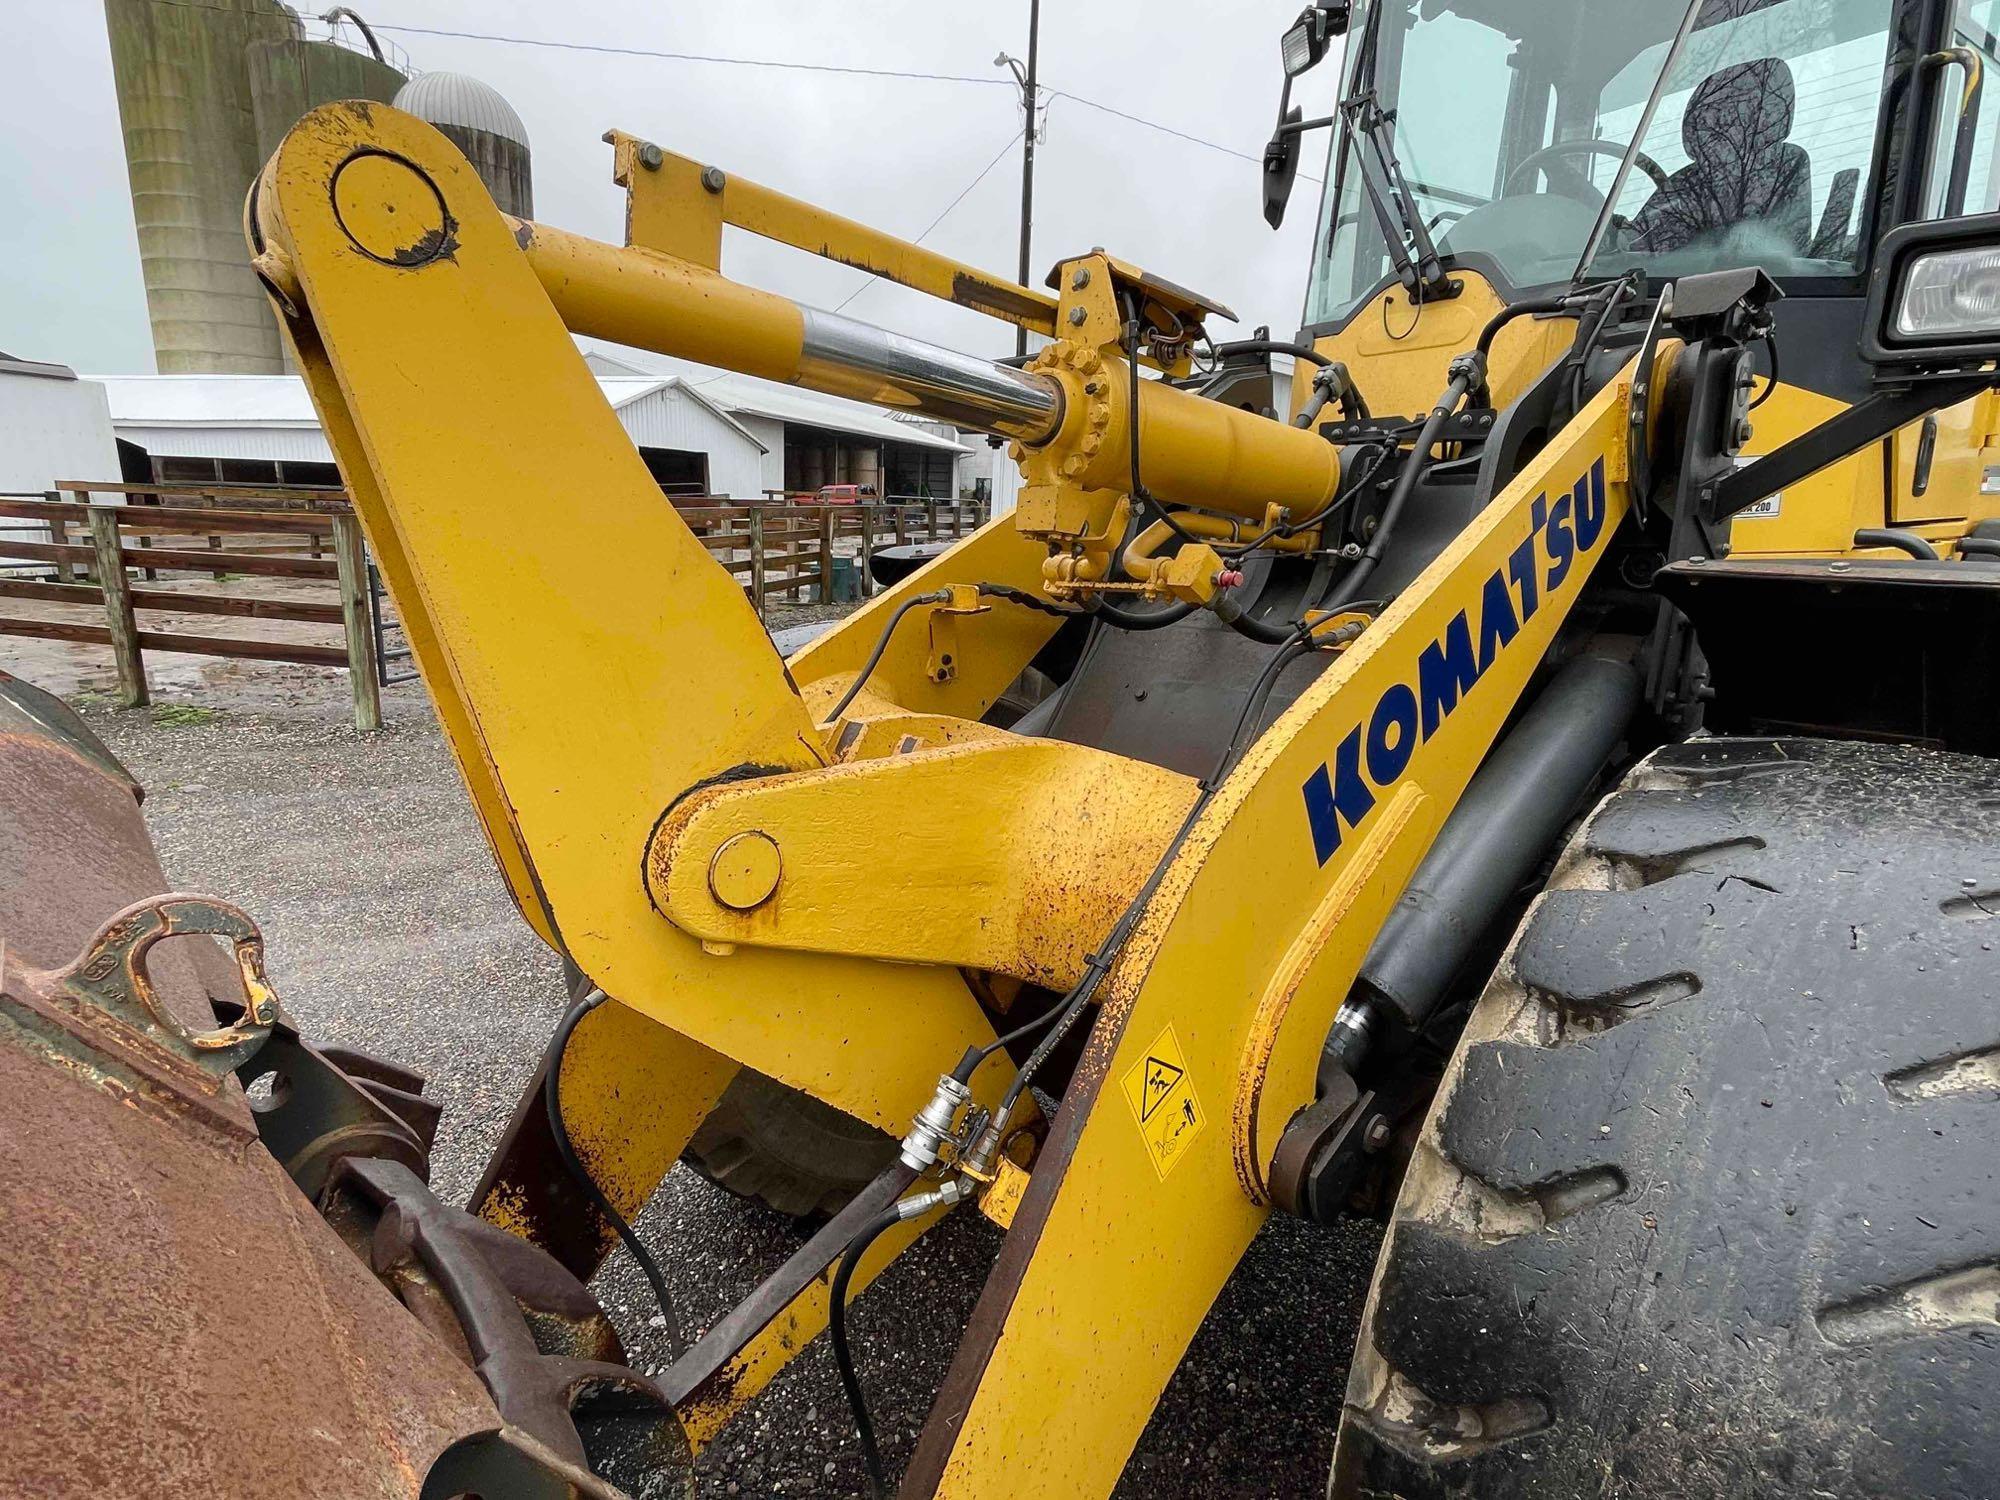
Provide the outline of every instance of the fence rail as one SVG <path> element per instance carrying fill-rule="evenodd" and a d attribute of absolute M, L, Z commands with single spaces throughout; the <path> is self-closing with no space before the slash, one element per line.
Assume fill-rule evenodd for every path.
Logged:
<path fill-rule="evenodd" d="M 68 482 L 58 488 L 74 500 L 0 498 L 0 518 L 41 523 L 52 540 L 38 543 L 0 534 L 0 560 L 49 564 L 54 582 L 0 576 L 0 598 L 102 608 L 104 625 L 0 614 L 0 634 L 106 645 L 112 652 L 122 704 L 137 708 L 150 700 L 143 653 L 173 652 L 348 668 L 357 728 L 371 730 L 381 726 L 380 696 L 371 634 L 364 546 L 359 524 L 341 491 L 218 486 L 137 486 Z M 343 640 L 337 645 L 194 634 L 140 628 L 141 611 L 339 625 Z M 322 580 L 335 585 L 334 601 L 215 595 L 134 585 L 134 573 L 151 582 L 164 572 Z M 95 504 L 92 495 L 130 496 L 128 504 Z M 182 545 L 154 546 L 162 538 Z"/>
<path fill-rule="evenodd" d="M 723 568 L 739 579 L 761 619 L 776 594 L 800 603 L 809 589 L 818 603 L 834 602 L 841 560 L 852 560 L 858 595 L 870 591 L 870 565 L 877 546 L 961 539 L 986 521 L 985 505 L 976 501 L 891 500 L 860 503 L 675 503 L 678 512 Z"/>
<path fill-rule="evenodd" d="M 53 581 L 0 573 L 0 599 L 101 608 L 103 624 L 0 613 L 0 634 L 109 646 L 114 659 L 122 704 L 137 707 L 150 701 L 143 654 L 154 650 L 348 668 L 358 729 L 381 727 L 381 686 L 413 677 L 408 646 L 382 600 L 356 519 L 343 491 L 219 485 L 136 485 L 70 482 L 58 486 L 70 499 L 0 497 L 0 566 L 28 564 L 53 573 Z M 761 619 L 780 595 L 797 602 L 835 603 L 848 576 L 856 598 L 872 591 L 869 571 L 878 546 L 961 539 L 987 520 L 983 502 L 886 499 L 857 504 L 776 502 L 738 503 L 698 498 L 671 502 L 720 566 L 738 579 Z M 153 612 L 339 626 L 338 645 L 194 634 L 141 627 L 139 615 Z M 149 587 L 162 573 L 323 581 L 335 586 L 331 600 L 243 596 Z M 9 535 L 6 522 L 30 523 L 47 541 Z M 100 503 L 104 495 L 126 496 L 126 504 Z"/>

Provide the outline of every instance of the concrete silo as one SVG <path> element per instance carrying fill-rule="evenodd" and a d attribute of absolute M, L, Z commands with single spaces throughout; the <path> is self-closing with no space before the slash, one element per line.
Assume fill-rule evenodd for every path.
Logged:
<path fill-rule="evenodd" d="M 415 77 L 396 94 L 392 104 L 433 124 L 465 154 L 502 210 L 517 217 L 529 218 L 533 215 L 530 152 L 525 127 L 516 112 L 496 90 L 473 78 L 449 72 L 426 72 Z"/>
<path fill-rule="evenodd" d="M 404 74 L 368 54 L 305 38 L 296 12 L 274 0 L 205 0 L 198 6 L 167 0 L 104 0 L 156 360 L 162 373 L 283 373 L 282 341 L 265 294 L 249 268 L 242 229 L 244 195 L 269 150 L 305 109 L 338 98 L 365 97 L 387 102 L 403 84 Z"/>

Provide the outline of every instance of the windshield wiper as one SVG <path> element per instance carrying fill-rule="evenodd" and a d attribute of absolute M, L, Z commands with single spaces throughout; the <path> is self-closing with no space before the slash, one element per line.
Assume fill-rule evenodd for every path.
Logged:
<path fill-rule="evenodd" d="M 1589 269 L 1605 236 L 1617 218 L 1615 209 L 1650 130 L 1669 79 L 1672 75 L 1701 9 L 1701 0 L 1688 0 L 1680 26 L 1661 64 L 1628 145 L 1604 197 L 1603 203 L 1572 274 L 1572 285 L 1580 285 L 1588 279 Z"/>
<path fill-rule="evenodd" d="M 1381 109 L 1378 92 L 1373 87 L 1342 101 L 1339 108 L 1348 139 L 1360 165 L 1364 190 L 1387 242 L 1401 282 L 1413 300 L 1450 296 L 1451 286 L 1438 251 L 1426 225 L 1414 191 L 1402 169 L 1394 148 L 1394 112 Z"/>

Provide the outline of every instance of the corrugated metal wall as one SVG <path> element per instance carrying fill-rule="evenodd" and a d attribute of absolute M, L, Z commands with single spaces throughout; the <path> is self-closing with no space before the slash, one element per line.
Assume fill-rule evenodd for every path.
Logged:
<path fill-rule="evenodd" d="M 681 390 L 665 387 L 617 409 L 619 419 L 637 446 L 706 453 L 709 457 L 709 486 L 712 493 L 744 499 L 756 499 L 762 486 L 763 458 L 752 439 Z"/>
<path fill-rule="evenodd" d="M 785 487 L 785 423 L 773 418 L 744 414 L 737 419 L 767 450 L 760 460 L 760 477 L 754 489 L 740 493 L 739 498 L 760 498 L 763 491 L 783 491 Z"/>

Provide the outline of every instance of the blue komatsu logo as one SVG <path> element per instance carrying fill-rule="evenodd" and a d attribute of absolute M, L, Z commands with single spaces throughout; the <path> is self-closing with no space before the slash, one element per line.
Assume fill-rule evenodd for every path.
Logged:
<path fill-rule="evenodd" d="M 1484 582 L 1477 610 L 1456 613 L 1439 636 L 1421 649 L 1414 680 L 1394 683 L 1379 696 L 1365 722 L 1354 725 L 1338 745 L 1331 763 L 1323 763 L 1306 778 L 1302 791 L 1318 863 L 1323 866 L 1341 846 L 1344 831 L 1356 829 L 1376 805 L 1377 792 L 1394 784 L 1403 774 L 1417 746 L 1433 737 L 1541 606 L 1542 598 L 1562 588 L 1580 555 L 1591 553 L 1602 537 L 1606 515 L 1606 474 L 1602 458 L 1551 506 L 1545 493 L 1532 503 L 1532 532 Z"/>

